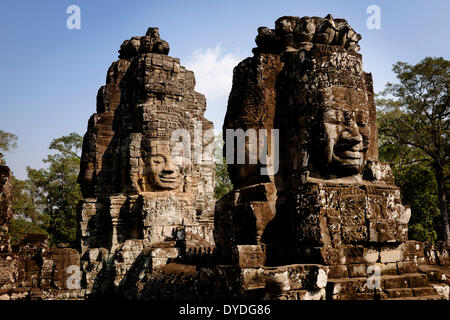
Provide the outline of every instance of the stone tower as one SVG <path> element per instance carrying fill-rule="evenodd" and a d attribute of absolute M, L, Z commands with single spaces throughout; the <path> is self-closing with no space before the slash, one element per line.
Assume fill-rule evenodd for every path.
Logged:
<path fill-rule="evenodd" d="M 395 186 L 389 165 L 378 161 L 376 114 L 371 74 L 364 72 L 358 42 L 362 37 L 343 19 L 334 19 L 330 14 L 324 18 L 284 16 L 275 21 L 275 29 L 259 27 L 253 57 L 243 60 L 234 70 L 233 83 L 223 128 L 225 151 L 238 157 L 240 152 L 246 155 L 245 165 L 229 161 L 228 169 L 235 189 L 216 203 L 214 236 L 220 264 L 240 267 L 243 279 L 250 270 L 263 280 L 258 286 L 265 286 L 266 298 L 299 299 L 350 299 L 360 297 L 370 298 L 395 294 L 391 289 L 396 288 L 394 283 L 370 289 L 367 279 L 374 270 L 381 270 L 381 275 L 394 275 L 399 279 L 429 286 L 422 276 L 415 274 L 416 267 L 407 255 L 407 235 L 410 209 L 402 205 L 399 188 Z M 251 130 L 258 139 L 258 162 L 250 162 L 252 147 Z M 248 139 L 239 141 L 232 136 L 241 128 Z M 258 285 L 244 280 L 242 288 L 254 288 Z M 304 286 L 310 279 L 315 279 L 310 287 Z M 266 156 L 272 157 L 272 163 L 265 160 Z"/>
<path fill-rule="evenodd" d="M 180 240 L 184 247 L 191 245 L 209 246 L 213 244 L 212 236 L 214 199 L 213 125 L 203 115 L 206 108 L 205 96 L 194 91 L 195 81 L 193 72 L 186 70 L 180 63 L 179 59 L 168 56 L 169 44 L 161 39 L 157 28 L 149 28 L 145 36 L 133 37 L 122 44 L 118 61 L 113 62 L 107 73 L 106 85 L 101 87 L 97 96 L 97 113 L 90 118 L 87 132 L 84 137 L 79 180 L 83 196 L 79 206 L 78 227 L 81 252 L 84 256 L 85 268 L 96 261 L 100 252 L 114 260 L 112 266 L 118 270 L 120 264 L 122 272 L 115 272 L 115 280 L 121 279 L 133 262 L 132 258 L 125 263 L 117 257 L 152 247 L 163 247 L 161 255 L 152 260 L 153 266 L 163 264 L 170 258 L 177 258 L 180 253 Z M 96 276 L 86 272 L 91 279 Z"/>
<path fill-rule="evenodd" d="M 261 241 L 276 247 L 281 243 L 283 248 L 289 243 L 299 248 L 324 248 L 364 243 L 402 242 L 406 240 L 409 210 L 401 205 L 398 188 L 393 185 L 392 175 L 388 165 L 378 162 L 376 117 L 371 74 L 363 72 L 361 55 L 357 53 L 360 36 L 342 19 L 333 19 L 331 15 L 324 18 L 312 17 L 283 17 L 277 20 L 275 30 L 259 27 L 253 57 L 242 61 L 234 70 L 234 80 L 224 124 L 224 137 L 230 129 L 264 129 L 278 132 L 279 141 L 268 140 L 268 150 L 278 153 L 275 173 L 265 175 L 260 172 L 261 164 L 230 164 L 230 177 L 240 197 L 235 196 L 234 211 L 246 211 L 238 217 L 234 212 L 228 222 L 244 219 L 236 228 L 240 228 L 247 223 L 253 224 L 254 235 L 243 231 L 246 241 Z M 268 252 L 268 260 L 275 264 L 283 262 Z M 221 230 L 218 221 L 225 217 L 216 211 L 217 232 Z M 247 141 L 244 146 L 247 157 L 250 147 Z M 230 202 L 225 199 L 218 204 L 227 206 Z M 240 231 L 236 231 L 237 243 L 241 236 Z M 296 255 L 279 255 L 292 258 Z M 333 210 L 329 215 L 323 210 Z M 223 242 L 224 247 L 232 244 Z M 330 204 L 335 200 L 340 204 Z"/>

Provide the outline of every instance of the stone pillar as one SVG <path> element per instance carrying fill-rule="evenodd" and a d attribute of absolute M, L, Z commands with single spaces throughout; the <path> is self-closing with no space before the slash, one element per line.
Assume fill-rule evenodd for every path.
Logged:
<path fill-rule="evenodd" d="M 112 286 L 117 287 L 123 277 L 127 276 L 134 259 L 146 259 L 153 252 L 155 264 L 159 268 L 177 258 L 180 250 L 176 240 L 176 231 L 182 229 L 186 232 L 184 247 L 209 247 L 213 246 L 214 175 L 212 123 L 205 118 L 206 100 L 202 94 L 194 91 L 195 81 L 193 72 L 180 65 L 180 59 L 168 56 L 169 44 L 160 38 L 158 28 L 149 28 L 146 35 L 125 40 L 119 51 L 119 60 L 113 63 L 109 69 L 105 86 L 100 88 L 97 98 L 97 112 L 91 118 L 84 138 L 79 179 L 84 199 L 79 206 L 79 234 L 83 255 L 83 269 L 91 284 L 93 278 L 104 279 L 105 287 Z M 192 154 L 201 149 L 204 154 Z M 159 255 L 157 248 L 164 248 Z M 202 162 L 194 161 L 201 158 Z"/>

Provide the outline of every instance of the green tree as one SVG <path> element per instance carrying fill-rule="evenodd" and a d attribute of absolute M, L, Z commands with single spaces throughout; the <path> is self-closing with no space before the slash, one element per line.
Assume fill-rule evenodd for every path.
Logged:
<path fill-rule="evenodd" d="M 404 168 L 396 173 L 396 183 L 401 189 L 403 202 L 408 204 L 411 208 L 411 218 L 409 222 L 409 238 L 421 241 L 431 241 L 433 242 L 437 240 L 437 232 L 440 228 L 440 213 L 438 203 L 437 184 L 433 173 L 431 169 L 417 164 L 413 164 Z"/>
<path fill-rule="evenodd" d="M 215 180 L 215 188 L 214 193 L 215 197 L 217 200 L 219 199 L 231 191 L 233 187 L 227 171 L 227 166 L 224 159 L 222 163 L 216 163 Z"/>
<path fill-rule="evenodd" d="M 0 130 L 0 150 L 2 150 L 6 152 L 11 151 L 17 147 L 17 141 L 18 139 L 16 135 L 11 133 Z"/>
<path fill-rule="evenodd" d="M 80 188 L 76 181 L 79 172 L 80 160 L 79 152 L 82 145 L 82 137 L 74 132 L 66 136 L 55 139 L 51 142 L 49 149 L 55 152 L 42 161 L 48 165 L 46 169 L 33 169 L 27 166 L 27 173 L 28 179 L 25 181 L 15 180 L 15 193 L 17 198 L 13 204 L 15 215 L 16 232 L 20 234 L 19 230 L 28 230 L 31 224 L 39 231 L 48 233 L 50 245 L 55 245 L 62 242 L 74 242 L 76 238 L 76 206 L 81 197 Z"/>
<path fill-rule="evenodd" d="M 29 180 L 20 180 L 13 177 L 12 182 L 13 187 L 12 192 L 12 202 L 13 218 L 10 223 L 9 230 L 9 235 L 11 240 L 11 244 L 15 245 L 24 238 L 27 233 L 33 233 L 48 234 L 45 228 L 46 224 L 46 218 L 42 213 L 42 208 L 39 204 L 37 195 L 34 187 Z"/>
<path fill-rule="evenodd" d="M 424 166 L 431 168 L 437 185 L 438 203 L 441 219 L 441 231 L 442 239 L 450 245 L 450 231 L 448 219 L 448 212 L 447 195 L 449 156 L 450 144 L 448 139 L 450 127 L 449 128 L 450 103 L 448 90 L 450 85 L 450 62 L 442 58 L 436 58 L 426 57 L 414 66 L 404 62 L 398 62 L 393 66 L 393 70 L 398 80 L 396 84 L 388 83 L 377 99 L 377 103 L 379 107 L 379 128 L 381 151 L 394 154 L 390 159 L 394 164 L 397 173 L 407 166 L 420 163 Z M 383 159 L 383 153 L 380 151 L 380 158 Z"/>
<path fill-rule="evenodd" d="M 11 245 L 15 245 L 19 243 L 23 239 L 24 239 L 26 235 L 30 233 L 39 234 L 48 234 L 44 227 L 36 224 L 28 220 L 21 217 L 14 217 L 11 221 L 9 227 L 9 234 Z"/>
<path fill-rule="evenodd" d="M 29 180 L 22 180 L 16 179 L 13 175 L 12 183 L 13 187 L 12 194 L 12 206 L 15 218 L 24 218 L 29 220 L 33 223 L 37 225 L 42 225 L 42 214 L 41 216 L 42 208 L 38 205 L 37 191 L 35 187 L 34 187 Z"/>
<path fill-rule="evenodd" d="M 228 173 L 227 169 L 227 165 L 224 157 L 223 156 L 223 146 L 224 142 L 221 134 L 215 136 L 215 158 L 216 162 L 215 175 L 215 187 L 214 194 L 216 199 L 219 199 L 228 193 L 233 189 L 233 186 Z"/>
<path fill-rule="evenodd" d="M 0 151 L 8 152 L 13 150 L 17 147 L 17 143 L 18 137 L 14 134 L 0 130 Z M 4 163 L 4 159 L 3 161 L 2 156 L 0 156 L 0 165 Z"/>

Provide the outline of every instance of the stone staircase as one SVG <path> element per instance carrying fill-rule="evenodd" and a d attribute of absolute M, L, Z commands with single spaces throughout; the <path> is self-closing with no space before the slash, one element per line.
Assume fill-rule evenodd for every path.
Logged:
<path fill-rule="evenodd" d="M 443 300 L 446 298 L 439 294 L 429 281 L 427 274 L 421 273 L 417 264 L 412 261 L 408 262 L 400 262 L 396 264 L 397 268 L 388 267 L 382 264 L 377 264 L 381 270 L 381 274 L 378 278 L 374 275 L 367 275 L 356 277 L 343 277 L 329 278 L 326 287 L 327 300 L 425 300 Z M 351 265 L 346 267 L 351 270 Z"/>

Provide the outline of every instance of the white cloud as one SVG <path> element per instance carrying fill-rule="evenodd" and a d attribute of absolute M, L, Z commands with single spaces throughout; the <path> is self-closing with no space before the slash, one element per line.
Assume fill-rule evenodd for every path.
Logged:
<path fill-rule="evenodd" d="M 228 101 L 227 100 L 232 84 L 233 68 L 238 64 L 241 59 L 237 54 L 224 52 L 223 48 L 219 44 L 213 49 L 209 48 L 205 49 L 199 49 L 194 52 L 191 58 L 186 65 L 187 69 L 194 71 L 196 82 L 196 91 L 205 95 L 207 99 L 207 104 L 212 103 L 216 103 L 222 100 Z"/>

